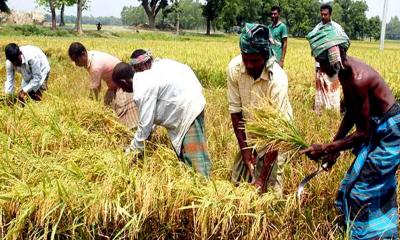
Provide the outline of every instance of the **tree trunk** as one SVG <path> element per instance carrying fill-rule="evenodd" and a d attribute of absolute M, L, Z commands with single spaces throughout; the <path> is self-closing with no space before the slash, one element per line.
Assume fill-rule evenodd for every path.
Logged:
<path fill-rule="evenodd" d="M 151 15 L 153 14 L 148 14 L 149 26 L 151 29 L 155 29 L 155 16 Z"/>
<path fill-rule="evenodd" d="M 177 15 L 176 30 L 176 34 L 179 35 L 180 27 L 179 29 L 180 25 L 179 27 L 180 23 L 180 15 L 179 11 L 177 11 Z"/>
<path fill-rule="evenodd" d="M 56 30 L 57 25 L 56 24 L 56 12 L 54 0 L 49 0 L 49 4 L 51 12 L 52 24 L 51 30 L 52 28 L 52 30 Z"/>
<path fill-rule="evenodd" d="M 82 0 L 77 0 L 77 11 L 76 26 L 76 30 L 78 34 L 83 34 L 82 27 Z"/>
<path fill-rule="evenodd" d="M 206 35 L 210 35 L 211 25 L 211 20 L 209 19 L 207 19 L 207 26 Z"/>
<path fill-rule="evenodd" d="M 65 26 L 64 17 L 65 4 L 63 3 L 60 10 L 60 22 L 59 26 L 62 27 L 60 26 Z"/>

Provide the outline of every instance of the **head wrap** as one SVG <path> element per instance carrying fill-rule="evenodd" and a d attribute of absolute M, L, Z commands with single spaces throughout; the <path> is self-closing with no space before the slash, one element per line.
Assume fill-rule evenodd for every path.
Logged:
<path fill-rule="evenodd" d="M 250 23 L 246 23 L 244 28 L 242 30 L 240 37 L 240 48 L 242 53 L 249 54 L 258 53 L 263 54 L 267 59 L 270 55 L 270 51 L 269 34 L 269 30 L 267 26 L 260 24 Z"/>
<path fill-rule="evenodd" d="M 148 50 L 147 49 L 146 53 L 143 54 L 135 58 L 132 58 L 130 62 L 131 65 L 135 65 L 147 62 L 149 60 L 152 58 L 152 55 L 150 51 Z"/>
<path fill-rule="evenodd" d="M 345 50 L 346 52 L 350 45 L 350 40 L 346 34 L 343 30 L 338 28 L 332 24 L 325 24 L 320 28 L 316 31 L 312 31 L 306 35 L 306 38 L 309 42 L 312 51 L 312 55 L 316 58 L 324 59 L 329 60 L 331 66 L 335 66 L 339 62 L 341 66 L 341 62 L 340 51 L 339 46 Z"/>

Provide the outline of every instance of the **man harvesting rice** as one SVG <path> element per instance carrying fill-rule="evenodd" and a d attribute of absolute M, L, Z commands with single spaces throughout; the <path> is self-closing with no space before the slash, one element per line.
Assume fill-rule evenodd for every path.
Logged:
<path fill-rule="evenodd" d="M 133 68 L 135 72 L 141 72 L 150 69 L 152 66 L 154 59 L 150 51 L 147 51 L 143 49 L 136 49 L 136 50 L 132 52 L 130 59 L 130 63 Z"/>
<path fill-rule="evenodd" d="M 15 85 L 15 72 L 20 72 L 22 76 L 23 80 L 21 84 L 21 88 L 17 96 L 20 101 L 24 103 L 28 97 L 36 101 L 41 101 L 43 92 L 47 90 L 47 83 L 50 71 L 50 66 L 47 58 L 43 51 L 37 47 L 28 45 L 19 47 L 16 43 L 10 43 L 5 48 L 7 77 L 4 86 L 4 90 L 7 95 L 10 95 L 14 93 Z"/>
<path fill-rule="evenodd" d="M 325 156 L 324 161 L 328 162 L 330 167 L 335 163 L 340 151 L 352 148 L 356 158 L 347 173 L 340 186 L 336 204 L 343 215 L 346 226 L 350 227 L 349 231 L 353 239 L 398 239 L 398 217 L 396 197 L 396 178 L 395 174 L 400 160 L 400 105 L 396 101 L 389 87 L 378 73 L 368 65 L 353 57 L 347 56 L 346 52 L 350 43 L 346 35 L 340 34 L 330 25 L 325 25 L 317 31 L 306 35 L 312 50 L 313 56 L 320 65 L 320 69 L 329 76 L 337 74 L 343 89 L 346 111 L 338 131 L 331 144 L 316 144 L 303 151 L 309 157 L 315 160 Z M 355 124 L 356 129 L 352 134 L 348 134 Z"/>
<path fill-rule="evenodd" d="M 248 112 L 243 109 L 253 106 L 257 106 L 263 99 L 268 98 L 289 120 L 292 116 L 292 109 L 288 97 L 288 81 L 286 73 L 276 62 L 269 45 L 269 32 L 266 26 L 258 24 L 246 24 L 240 36 L 240 44 L 241 54 L 232 59 L 229 64 L 227 72 L 229 109 L 234 130 L 240 149 L 240 153 L 233 166 L 232 173 L 232 181 L 237 184 L 242 180 L 252 182 L 263 191 L 266 185 L 271 185 L 278 194 L 282 193 L 281 167 L 284 160 L 276 150 L 272 151 L 266 151 L 266 149 L 253 149 L 249 148 L 246 141 L 248 137 L 244 128 L 244 124 L 245 119 L 250 117 Z"/>
<path fill-rule="evenodd" d="M 202 93 L 202 87 L 194 73 L 189 66 L 169 59 L 161 59 L 152 63 L 151 68 L 144 71 L 135 73 L 130 65 L 126 63 L 121 63 L 117 64 L 113 72 L 113 81 L 126 92 L 133 92 L 133 98 L 138 107 L 139 119 L 138 128 L 127 152 L 141 153 L 144 149 L 144 141 L 149 138 L 154 124 L 164 126 L 167 130 L 173 146 L 178 158 L 186 164 L 194 168 L 194 170 L 204 176 L 209 177 L 211 166 L 205 134 L 204 119 L 205 98 Z"/>
<path fill-rule="evenodd" d="M 97 51 L 87 51 L 84 45 L 78 42 L 75 42 L 70 45 L 68 52 L 71 60 L 75 62 L 76 66 L 86 68 L 90 76 L 90 85 L 91 97 L 97 100 L 98 99 L 98 95 L 101 89 L 101 83 L 102 79 L 106 83 L 108 88 L 104 98 L 104 104 L 111 107 L 115 112 L 120 122 L 130 128 L 136 128 L 138 119 L 136 106 L 132 99 L 132 94 L 124 92 L 121 90 L 117 90 L 117 86 L 112 81 L 112 72 L 115 66 L 121 61 L 117 58 L 109 54 Z"/>

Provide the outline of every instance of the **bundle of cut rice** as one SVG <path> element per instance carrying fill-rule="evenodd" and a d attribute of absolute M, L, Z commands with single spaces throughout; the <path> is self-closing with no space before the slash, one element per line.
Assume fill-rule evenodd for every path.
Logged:
<path fill-rule="evenodd" d="M 248 143 L 256 148 L 266 148 L 269 150 L 275 149 L 280 151 L 287 152 L 292 156 L 302 149 L 309 147 L 309 145 L 306 141 L 304 135 L 296 126 L 292 119 L 291 119 L 280 112 L 279 108 L 275 107 L 269 100 L 262 100 L 258 106 L 247 109 L 246 110 L 249 114 L 249 119 L 246 119 L 246 131 L 249 136 Z"/>

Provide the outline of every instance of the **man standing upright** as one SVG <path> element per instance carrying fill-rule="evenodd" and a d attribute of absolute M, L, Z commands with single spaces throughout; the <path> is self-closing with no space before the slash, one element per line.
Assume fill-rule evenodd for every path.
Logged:
<path fill-rule="evenodd" d="M 259 105 L 261 99 L 269 99 L 288 119 L 292 118 L 292 110 L 288 96 L 288 80 L 285 72 L 275 60 L 270 48 L 269 41 L 269 30 L 265 25 L 248 23 L 244 27 L 240 36 L 240 44 L 241 54 L 232 59 L 229 64 L 227 72 L 229 111 L 230 111 L 233 128 L 240 148 L 240 153 L 234 163 L 232 171 L 232 182 L 237 184 L 242 180 L 253 183 L 263 191 L 266 185 L 271 186 L 280 195 L 282 192 L 281 168 L 284 162 L 284 158 L 276 151 L 266 151 L 266 149 L 252 149 L 248 147 L 246 140 L 248 137 L 244 129 L 245 119 L 251 117 L 245 108 Z"/>
<path fill-rule="evenodd" d="M 288 33 L 287 27 L 282 21 L 281 23 L 280 16 L 281 8 L 278 6 L 273 6 L 271 9 L 271 17 L 272 23 L 268 27 L 271 33 L 270 41 L 271 43 L 271 47 L 275 55 L 276 60 L 283 69 L 284 66 L 284 62 L 286 54 L 287 47 L 288 41 L 287 43 Z"/>
<path fill-rule="evenodd" d="M 315 78 L 316 82 L 316 92 L 314 102 L 314 111 L 319 114 L 320 114 L 323 109 L 333 109 L 339 112 L 340 110 L 340 83 L 336 74 L 330 77 L 325 73 L 320 70 L 319 64 L 320 63 L 316 62 L 316 74 Z M 334 28 L 338 35 L 342 35 L 347 36 L 341 26 L 337 23 L 331 20 L 332 8 L 329 4 L 323 4 L 320 9 L 321 22 L 313 29 L 311 33 L 315 33 L 328 24 Z"/>

